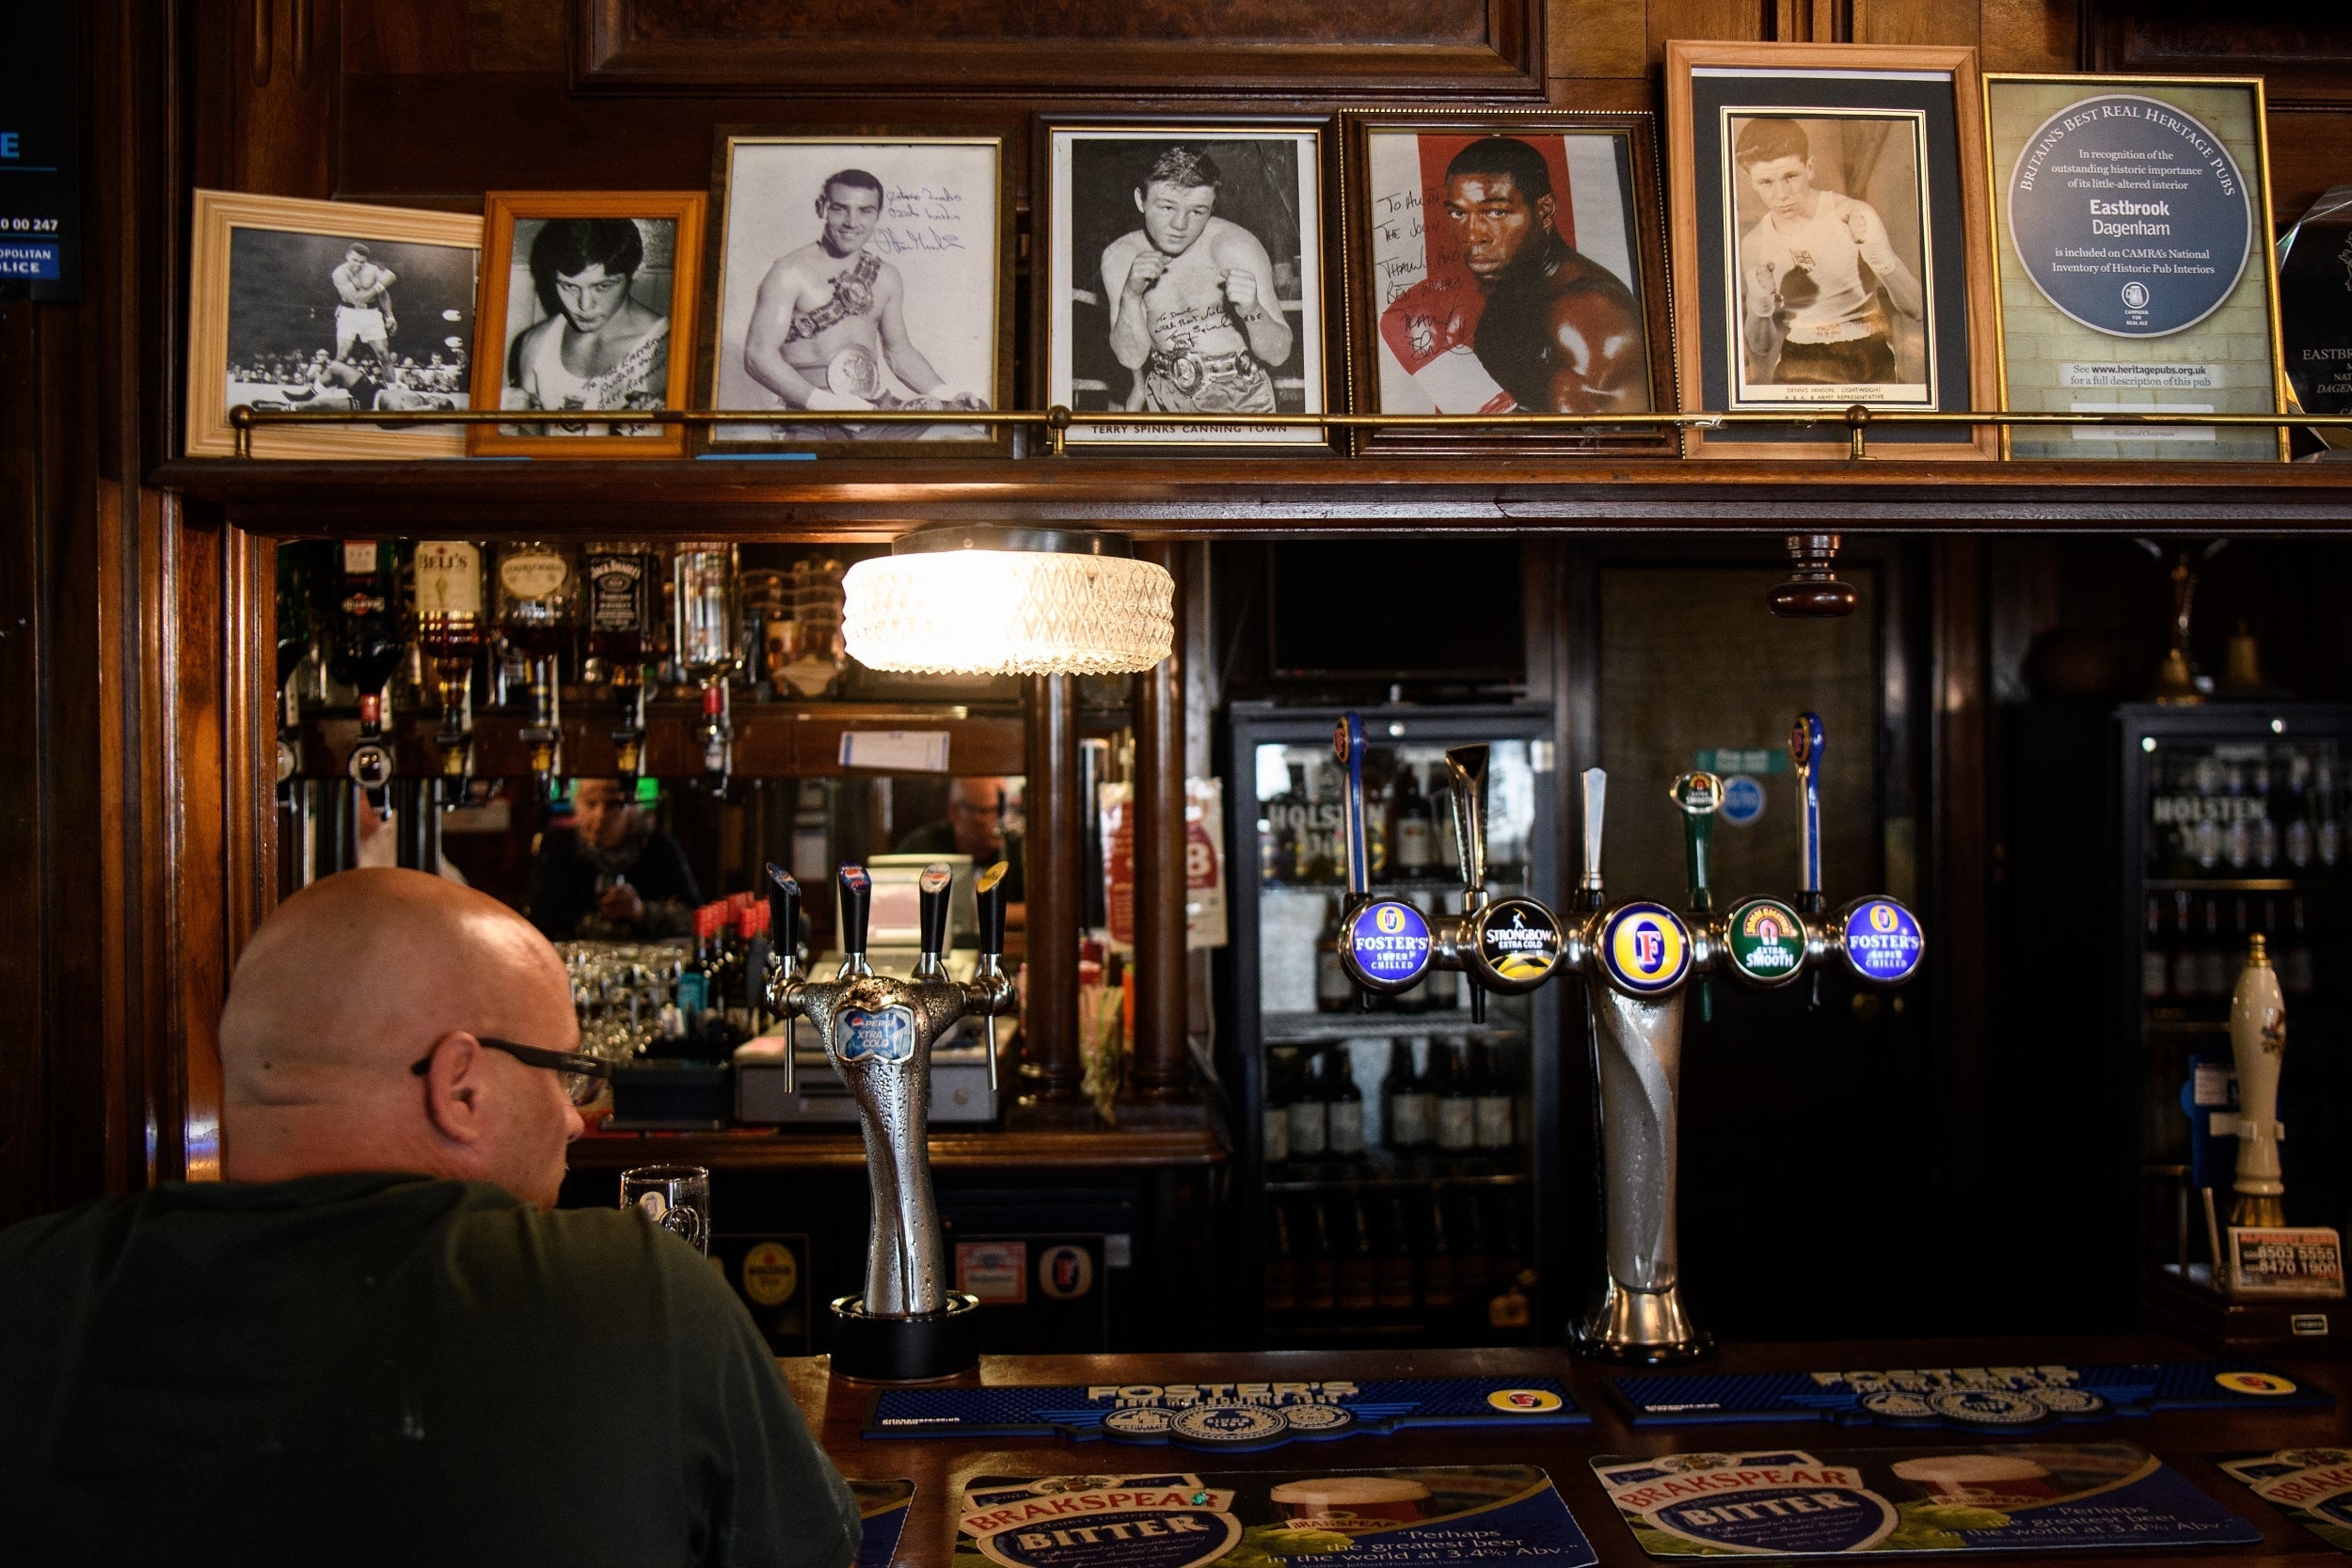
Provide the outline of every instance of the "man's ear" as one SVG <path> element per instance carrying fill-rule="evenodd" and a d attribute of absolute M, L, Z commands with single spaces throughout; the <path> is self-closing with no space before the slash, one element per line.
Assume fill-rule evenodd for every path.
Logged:
<path fill-rule="evenodd" d="M 1553 230 L 1557 208 L 1557 201 L 1555 194 L 1548 192 L 1539 198 L 1535 205 L 1535 212 L 1541 227 L 1548 230 Z"/>
<path fill-rule="evenodd" d="M 1145 210 L 1146 200 L 1144 188 L 1139 186 L 1133 189 L 1132 198 L 1136 210 L 1140 214 Z"/>
<path fill-rule="evenodd" d="M 436 1041 L 425 1078 L 426 1113 L 438 1135 L 449 1142 L 469 1145 L 481 1141 L 485 1132 L 483 1075 L 487 1054 L 475 1037 L 464 1031 L 453 1031 Z"/>

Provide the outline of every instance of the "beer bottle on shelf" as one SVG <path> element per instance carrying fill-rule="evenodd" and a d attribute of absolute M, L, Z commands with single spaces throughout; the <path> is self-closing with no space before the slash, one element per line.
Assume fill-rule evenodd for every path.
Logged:
<path fill-rule="evenodd" d="M 1433 1051 L 1433 1068 L 1442 1068 L 1433 1091 L 1434 1116 L 1438 1148 L 1443 1154 L 1459 1156 L 1470 1152 L 1476 1146 L 1476 1101 L 1469 1078 L 1464 1043 L 1457 1040 L 1445 1043 L 1440 1050 Z"/>
<path fill-rule="evenodd" d="M 1416 767 L 1400 759 L 1396 771 L 1394 849 L 1396 874 L 1406 880 L 1431 877 L 1436 857 L 1434 816 L 1429 797 L 1421 786 Z"/>
<path fill-rule="evenodd" d="M 2330 867 L 2335 865 L 2342 853 L 2343 834 L 2338 813 L 2334 757 L 2331 750 L 2322 751 L 2314 768 L 2313 783 L 2314 808 L 2317 820 L 2314 832 L 2314 850 L 2321 863 Z"/>
<path fill-rule="evenodd" d="M 2254 847 L 2249 798 L 2248 794 L 2246 769 L 2241 764 L 2232 764 L 2227 770 L 2225 802 L 2228 819 L 2223 834 L 2225 858 L 2232 868 L 2242 872 L 2252 859 Z"/>
<path fill-rule="evenodd" d="M 1334 896 L 1326 899 L 1326 919 L 1315 944 L 1315 1005 L 1318 1012 L 1332 1013 L 1349 1010 L 1355 1000 L 1354 988 L 1340 961 L 1338 942 L 1340 934 L 1340 900 Z"/>
<path fill-rule="evenodd" d="M 464 701 L 464 683 L 469 683 L 473 663 L 486 638 L 481 548 L 471 541 L 424 541 L 418 544 L 411 563 L 418 641 L 424 657 L 433 662 L 444 706 Z"/>
<path fill-rule="evenodd" d="M 1347 1210 L 1343 1221 L 1343 1248 L 1339 1264 L 1336 1284 L 1337 1307 L 1341 1313 L 1359 1319 L 1374 1313 L 1377 1304 L 1377 1273 L 1367 1215 L 1359 1195 L 1351 1192 L 1346 1198 Z"/>
<path fill-rule="evenodd" d="M 1299 1305 L 1297 1265 L 1293 1251 L 1286 1207 L 1279 1203 L 1268 1206 L 1268 1233 L 1263 1289 L 1264 1310 L 1270 1319 L 1283 1319 L 1295 1312 Z"/>
<path fill-rule="evenodd" d="M 1514 1144 L 1514 1097 L 1492 1043 L 1481 1042 L 1477 1047 L 1477 1064 L 1473 1070 L 1474 1144 L 1480 1151 L 1506 1152 Z"/>
<path fill-rule="evenodd" d="M 1388 1147 L 1400 1156 L 1419 1153 L 1431 1140 L 1431 1099 L 1427 1088 L 1416 1071 L 1414 1040 L 1394 1038 L 1391 1043 L 1390 1064 L 1381 1085 L 1384 1137 Z"/>
<path fill-rule="evenodd" d="M 1376 1264 L 1377 1305 L 1384 1317 L 1400 1323 L 1410 1318 L 1416 1304 L 1413 1252 L 1402 1196 L 1391 1193 Z"/>
<path fill-rule="evenodd" d="M 2153 894 L 2147 898 L 2142 970 L 2142 994 L 2146 1001 L 2160 1001 L 2169 993 L 2171 957 L 2165 947 L 2160 900 Z"/>
<path fill-rule="evenodd" d="M 1304 1253 L 1296 1271 L 1298 1285 L 1298 1307 L 1302 1316 L 1328 1315 L 1335 1308 L 1337 1262 L 1326 1207 L 1319 1199 L 1310 1198 L 1304 1204 L 1309 1225 L 1304 1239 Z"/>
<path fill-rule="evenodd" d="M 2190 1002 L 2202 994 L 2202 978 L 2197 953 L 2192 895 L 2185 890 L 2177 890 L 2173 895 L 2174 919 L 2170 995 L 2177 1001 Z"/>
<path fill-rule="evenodd" d="M 2218 897 L 2209 895 L 2202 901 L 2202 941 L 2198 958 L 2201 994 L 2209 999 L 2227 999 L 2233 988 L 2233 974 L 2221 929 Z"/>
<path fill-rule="evenodd" d="M 1269 1168 L 1281 1165 L 1290 1159 L 1290 1107 L 1291 1100 L 1290 1067 L 1294 1059 L 1286 1053 L 1270 1053 L 1265 1060 L 1261 1123 L 1263 1164 Z"/>
<path fill-rule="evenodd" d="M 1426 1240 L 1421 1258 L 1421 1300 L 1424 1310 L 1434 1316 L 1451 1310 L 1458 1299 L 1458 1270 L 1448 1234 L 1441 1188 L 1431 1193 L 1427 1219 Z"/>
<path fill-rule="evenodd" d="M 2289 863 L 2299 869 L 2309 864 L 2313 855 L 2313 838 L 2309 790 L 2312 769 L 2310 757 L 2298 750 L 2293 752 L 2288 760 L 2283 851 Z"/>
<path fill-rule="evenodd" d="M 1289 819 L 1293 800 L 1288 790 L 1260 801 L 1257 828 L 1260 880 L 1263 886 L 1277 885 L 1288 879 L 1292 870 L 1290 860 L 1292 846 Z"/>
<path fill-rule="evenodd" d="M 2220 807 L 2218 797 L 2221 784 L 2221 769 L 2218 761 L 2210 754 L 2197 758 L 2193 768 L 2195 821 L 2191 835 L 2191 856 L 2200 869 L 2209 872 L 2218 864 L 2222 851 L 2222 834 L 2217 816 Z"/>
<path fill-rule="evenodd" d="M 1288 1104 L 1288 1149 L 1294 1161 L 1310 1162 L 1321 1159 L 1327 1151 L 1328 1121 L 1327 1105 L 1314 1080 L 1305 1071 L 1303 1063 L 1295 1084 L 1295 1093 Z"/>
<path fill-rule="evenodd" d="M 2292 899 L 2289 940 L 2278 966 L 2281 988 L 2290 995 L 2307 995 L 2315 989 L 2315 974 L 2312 952 L 2307 937 L 2304 898 L 2298 895 Z"/>
<path fill-rule="evenodd" d="M 1290 781 L 1288 791 L 1280 800 L 1285 813 L 1283 829 L 1288 864 L 1287 879 L 1295 883 L 1306 883 L 1311 879 L 1314 866 L 1316 835 L 1313 832 L 1306 766 L 1291 762 L 1287 767 Z"/>
<path fill-rule="evenodd" d="M 2280 830 L 2277 816 L 2278 798 L 2273 791 L 2273 772 L 2267 757 L 2254 763 L 2251 781 L 2257 815 L 2253 823 L 2255 863 L 2266 873 L 2276 865 L 2281 850 Z"/>
<path fill-rule="evenodd" d="M 1344 1043 L 1329 1047 L 1324 1058 L 1327 1122 L 1327 1146 L 1331 1156 L 1343 1161 L 1358 1161 L 1363 1157 L 1365 1148 L 1364 1099 L 1354 1076 L 1352 1057 Z"/>
<path fill-rule="evenodd" d="M 334 641 L 330 655 L 330 673 L 357 693 L 363 730 L 373 734 L 383 722 L 380 695 L 406 652 L 395 612 L 398 593 L 396 550 L 392 541 L 347 540 L 342 542 L 342 587 L 337 600 Z"/>
<path fill-rule="evenodd" d="M 1336 769 L 1319 759 L 1309 765 L 1306 773 L 1308 789 L 1305 830 L 1310 845 L 1303 880 L 1321 883 L 1338 882 L 1344 879 L 1344 863 L 1338 825 L 1340 810 Z"/>

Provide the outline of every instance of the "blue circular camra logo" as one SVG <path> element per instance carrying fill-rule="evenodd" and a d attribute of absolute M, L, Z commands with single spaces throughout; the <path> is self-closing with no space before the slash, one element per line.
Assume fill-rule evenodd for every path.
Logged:
<path fill-rule="evenodd" d="M 2122 299 L 2127 309 L 2136 311 L 2144 310 L 2150 302 L 2151 293 L 2145 284 L 2137 279 L 2125 284 L 2122 291 Z"/>
<path fill-rule="evenodd" d="M 1366 905 L 1350 917 L 1345 937 L 1359 971 L 1369 979 L 1401 989 L 1419 979 L 1428 966 L 1433 942 L 1427 921 L 1417 908 L 1400 900 L 1383 899 Z"/>
<path fill-rule="evenodd" d="M 1757 820 L 1765 812 L 1766 797 L 1762 784 L 1753 776 L 1739 773 L 1724 779 L 1720 816 L 1733 826 L 1747 826 Z"/>
<path fill-rule="evenodd" d="M 1895 984 L 1910 979 L 1923 959 L 1924 940 L 1915 918 L 1901 905 L 1889 898 L 1868 898 L 1851 907 L 1844 923 L 1844 955 L 1856 974 L 1864 980 L 1879 984 Z"/>

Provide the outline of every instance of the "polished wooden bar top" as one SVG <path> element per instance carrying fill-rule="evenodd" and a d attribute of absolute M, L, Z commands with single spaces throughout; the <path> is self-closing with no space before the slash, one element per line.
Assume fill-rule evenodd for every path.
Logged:
<path fill-rule="evenodd" d="M 1146 1471 L 1169 1465 L 1221 1471 L 1535 1463 L 1545 1466 L 1606 1566 L 1649 1563 L 1589 1469 L 1590 1457 L 1806 1444 L 1834 1449 L 1924 1447 L 1956 1441 L 1953 1433 L 1820 1424 L 1708 1425 L 1634 1432 L 1602 1386 L 1614 1370 L 1580 1363 L 1555 1348 L 1400 1352 L 1368 1351 L 985 1357 L 976 1382 L 987 1385 L 1066 1385 L 1337 1378 L 1558 1375 L 1595 1419 L 1591 1427 L 1540 1432 L 1457 1429 L 1348 1438 L 1229 1455 L 1143 1446 L 977 1438 L 863 1439 L 859 1428 L 875 1386 L 830 1377 L 825 1358 L 786 1358 L 780 1363 L 806 1416 L 842 1473 L 855 1479 L 910 1478 L 917 1486 L 895 1561 L 914 1568 L 944 1566 L 951 1557 L 956 1500 L 973 1477 Z M 2126 1440 L 2146 1448 L 2263 1532 L 2262 1544 L 2197 1553 L 2180 1550 L 1977 1554 L 1997 1562 L 2178 1563 L 2194 1559 L 2252 1563 L 2329 1563 L 2344 1559 L 2208 1462 L 2207 1453 L 2310 1445 L 2352 1446 L 2352 1365 L 2279 1360 L 2280 1370 L 2335 1393 L 2332 1410 L 2169 1413 L 2077 1428 L 2042 1440 Z M 1726 1347 L 1702 1369 L 1724 1372 L 2000 1366 L 2211 1359 L 2183 1343 L 2151 1335 L 2120 1337 L 1814 1342 Z"/>

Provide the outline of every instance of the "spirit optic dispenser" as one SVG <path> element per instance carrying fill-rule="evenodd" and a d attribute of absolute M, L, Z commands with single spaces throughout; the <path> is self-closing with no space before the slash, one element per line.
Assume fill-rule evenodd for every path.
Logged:
<path fill-rule="evenodd" d="M 440 806 L 463 804 L 473 766 L 471 678 L 475 661 L 486 640 L 481 549 L 469 541 L 426 541 L 419 543 L 411 563 L 419 646 L 431 664 L 441 714 L 434 743 L 440 753 Z"/>
<path fill-rule="evenodd" d="M 834 1368 L 845 1376 L 873 1381 L 923 1381 L 955 1374 L 977 1365 L 976 1297 L 947 1289 L 948 1273 L 928 1157 L 931 1048 L 968 1015 L 988 1021 L 990 1085 L 995 1087 L 996 1057 L 993 1020 L 1015 1008 L 1015 987 L 1001 964 L 1006 908 L 1003 862 L 976 879 L 981 954 L 973 980 L 952 981 L 944 966 L 953 878 L 945 863 L 928 866 L 918 881 L 922 953 L 910 979 L 876 975 L 865 957 L 871 883 L 863 866 L 844 864 L 837 875 L 844 958 L 833 981 L 807 979 L 791 951 L 799 926 L 800 887 L 781 867 L 770 865 L 771 927 L 777 935 L 765 983 L 770 1011 L 787 1021 L 805 1017 L 856 1101 L 872 1190 L 872 1225 L 864 1293 L 834 1300 Z"/>
<path fill-rule="evenodd" d="M 1659 1364 L 1696 1359 L 1711 1351 L 1711 1339 L 1692 1323 L 1679 1297 L 1676 1196 L 1682 992 L 1692 977 L 1719 971 L 1738 984 L 1761 989 L 1783 988 L 1804 974 L 1841 961 L 1857 982 L 1869 987 L 1899 986 L 1915 974 L 1925 950 L 1917 921 L 1902 904 L 1882 895 L 1857 899 L 1830 916 L 1820 890 L 1819 767 L 1826 740 L 1820 717 L 1805 712 L 1793 725 L 1790 749 L 1803 792 L 1801 888 L 1794 905 L 1767 895 L 1745 898 L 1715 917 L 1708 880 L 1706 820 L 1721 792 L 1709 776 L 1687 775 L 1671 791 L 1689 829 L 1691 915 L 1687 920 L 1662 904 L 1639 900 L 1606 909 L 1600 867 L 1605 776 L 1597 768 L 1585 772 L 1584 890 L 1590 911 L 1566 933 L 1565 962 L 1584 974 L 1593 1029 L 1600 1117 L 1607 1277 L 1599 1300 L 1571 1332 L 1581 1354 L 1620 1363 Z"/>
<path fill-rule="evenodd" d="M 2278 1117 L 2278 1093 L 2285 1046 L 2286 1022 L 2282 990 L 2268 955 L 2265 936 L 2255 933 L 2249 938 L 2249 954 L 2233 996 L 2229 1032 L 2239 1090 L 2240 1121 L 2233 1184 L 2234 1197 L 2228 1221 L 2232 1227 L 2278 1227 L 2286 1224 L 2280 1148 L 2282 1129 Z"/>
<path fill-rule="evenodd" d="M 674 591 L 674 654 L 678 662 L 700 686 L 702 705 L 702 748 L 706 784 L 715 795 L 724 796 L 732 770 L 732 732 L 729 684 L 743 657 L 738 641 L 737 565 L 734 546 L 712 543 L 678 545 L 673 562 Z"/>
<path fill-rule="evenodd" d="M 501 634 L 528 662 L 530 673 L 530 721 L 518 733 L 529 752 L 537 798 L 544 805 L 551 780 L 564 771 L 559 655 L 569 649 L 580 626 L 580 581 L 577 561 L 570 546 L 555 543 L 529 542 L 505 546 L 497 570 L 497 603 Z"/>

